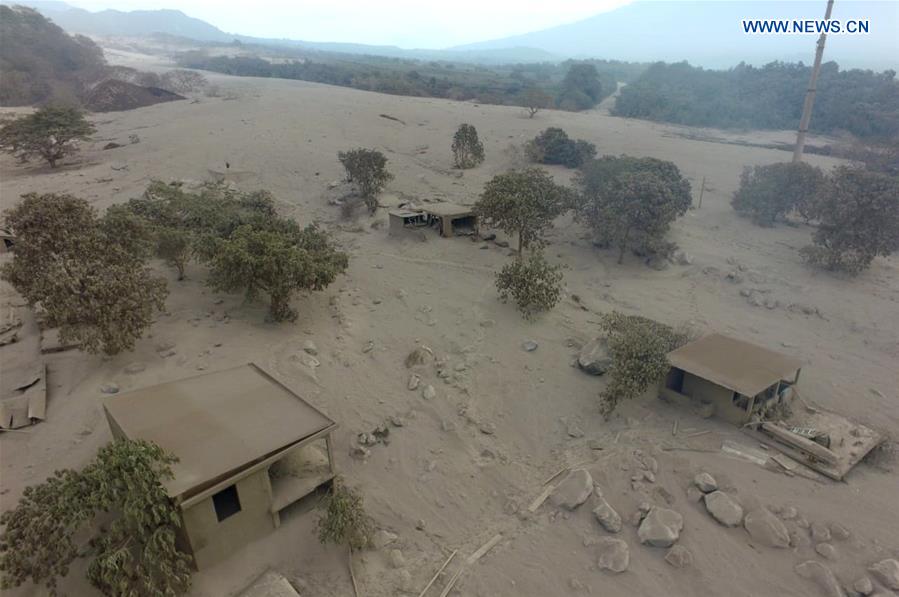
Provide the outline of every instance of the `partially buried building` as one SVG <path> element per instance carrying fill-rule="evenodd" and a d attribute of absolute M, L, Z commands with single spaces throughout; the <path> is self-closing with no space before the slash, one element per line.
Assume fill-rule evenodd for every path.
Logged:
<path fill-rule="evenodd" d="M 103 405 L 114 438 L 151 441 L 179 459 L 172 467 L 173 477 L 162 482 L 182 516 L 180 547 L 192 555 L 199 570 L 223 559 L 244 545 L 266 535 L 279 526 L 281 511 L 335 478 L 330 437 L 337 424 L 253 363 L 239 367 L 157 385 L 109 397 Z"/>

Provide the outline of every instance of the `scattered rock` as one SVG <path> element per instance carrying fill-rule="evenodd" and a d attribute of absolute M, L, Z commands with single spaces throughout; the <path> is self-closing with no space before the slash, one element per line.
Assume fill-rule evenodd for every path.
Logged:
<path fill-rule="evenodd" d="M 431 400 L 436 398 L 437 394 L 435 389 L 433 385 L 427 384 L 422 390 L 422 397 L 426 400 Z"/>
<path fill-rule="evenodd" d="M 698 473 L 694 478 L 694 485 L 704 493 L 710 493 L 716 491 L 718 487 L 716 480 L 707 472 Z"/>
<path fill-rule="evenodd" d="M 865 597 L 873 593 L 874 588 L 871 579 L 864 575 L 852 583 L 852 589 L 861 595 Z"/>
<path fill-rule="evenodd" d="M 720 523 L 726 526 L 737 526 L 742 522 L 743 514 L 743 508 L 725 493 L 717 490 L 705 495 L 704 501 L 707 511 Z"/>
<path fill-rule="evenodd" d="M 575 423 L 571 422 L 568 422 L 566 431 L 569 436 L 573 438 L 583 438 L 584 434 L 583 430 Z"/>
<path fill-rule="evenodd" d="M 811 524 L 811 533 L 812 539 L 816 542 L 825 542 L 830 541 L 831 537 L 830 529 L 822 523 L 815 522 Z"/>
<path fill-rule="evenodd" d="M 319 360 L 312 356 L 308 354 L 302 354 L 301 357 L 301 362 L 306 366 L 313 369 L 320 366 Z"/>
<path fill-rule="evenodd" d="M 495 426 L 492 422 L 486 421 L 488 422 L 483 422 L 479 424 L 478 428 L 480 432 L 486 435 L 494 435 L 496 430 Z"/>
<path fill-rule="evenodd" d="M 100 391 L 105 394 L 114 394 L 119 393 L 120 389 L 118 385 L 112 382 L 108 382 L 101 385 Z"/>
<path fill-rule="evenodd" d="M 405 424 L 404 420 L 400 417 L 395 415 L 389 417 L 389 422 L 395 427 L 403 427 Z"/>
<path fill-rule="evenodd" d="M 627 543 L 621 539 L 611 538 L 603 538 L 597 544 L 599 555 L 597 564 L 600 569 L 609 570 L 616 573 L 620 573 L 626 570 L 629 564 L 629 549 Z"/>
<path fill-rule="evenodd" d="M 521 344 L 522 349 L 527 352 L 531 352 L 535 351 L 538 347 L 538 342 L 531 340 L 526 340 Z"/>
<path fill-rule="evenodd" d="M 146 364 L 139 362 L 134 362 L 125 367 L 124 371 L 128 374 L 134 374 L 142 372 L 146 369 Z"/>
<path fill-rule="evenodd" d="M 405 560 L 402 551 L 398 549 L 392 549 L 389 553 L 389 560 L 391 567 L 395 569 L 402 568 L 405 566 Z"/>
<path fill-rule="evenodd" d="M 600 503 L 593 511 L 594 516 L 603 528 L 610 533 L 617 533 L 621 531 L 622 527 L 622 520 L 620 516 L 605 499 L 599 498 Z"/>
<path fill-rule="evenodd" d="M 414 592 L 415 588 L 414 580 L 410 572 L 404 568 L 397 571 L 397 584 L 400 590 L 409 593 Z"/>
<path fill-rule="evenodd" d="M 353 446 L 350 450 L 351 457 L 364 460 L 368 458 L 371 454 L 371 451 L 367 448 L 363 446 Z"/>
<path fill-rule="evenodd" d="M 569 472 L 562 482 L 555 489 L 551 495 L 551 500 L 554 505 L 564 508 L 568 510 L 573 510 L 585 502 L 593 491 L 593 480 L 589 472 L 584 469 L 577 469 Z"/>
<path fill-rule="evenodd" d="M 673 262 L 680 265 L 692 265 L 694 261 L 692 256 L 685 251 L 678 249 L 673 252 L 671 257 Z"/>
<path fill-rule="evenodd" d="M 696 486 L 692 485 L 686 489 L 686 493 L 687 497 L 690 502 L 699 502 L 703 498 L 705 494 L 699 489 Z"/>
<path fill-rule="evenodd" d="M 430 358 L 434 356 L 429 349 L 420 346 L 411 351 L 407 356 L 405 360 L 405 366 L 409 368 L 423 364 Z"/>
<path fill-rule="evenodd" d="M 838 581 L 832 571 L 825 565 L 816 561 L 810 560 L 800 564 L 795 567 L 795 571 L 802 577 L 814 581 L 822 590 L 823 594 L 827 597 L 846 597 Z"/>
<path fill-rule="evenodd" d="M 306 353 L 314 356 L 318 354 L 318 350 L 314 342 L 310 340 L 304 341 L 303 349 Z"/>
<path fill-rule="evenodd" d="M 726 279 L 731 282 L 737 284 L 742 283 L 744 279 L 742 274 L 736 270 L 732 270 L 726 274 Z"/>
<path fill-rule="evenodd" d="M 508 241 L 502 240 L 495 240 L 495 244 L 500 247 L 504 248 L 508 248 L 510 246 Z"/>
<path fill-rule="evenodd" d="M 377 549 L 381 549 L 394 542 L 398 539 L 397 535 L 389 531 L 380 528 L 374 535 L 372 539 L 373 546 Z"/>
<path fill-rule="evenodd" d="M 693 555 L 688 549 L 680 545 L 674 545 L 669 549 L 664 558 L 666 562 L 676 568 L 683 568 L 693 566 Z"/>
<path fill-rule="evenodd" d="M 416 390 L 419 386 L 421 379 L 417 374 L 412 374 L 409 378 L 407 385 L 408 390 L 412 391 Z"/>
<path fill-rule="evenodd" d="M 826 559 L 831 560 L 837 559 L 837 554 L 836 550 L 832 544 L 826 543 L 820 543 L 815 546 L 815 551 L 820 555 Z"/>
<path fill-rule="evenodd" d="M 830 526 L 831 535 L 833 539 L 843 541 L 848 539 L 851 535 L 850 531 L 845 527 L 838 523 L 832 523 Z"/>
<path fill-rule="evenodd" d="M 787 548 L 790 544 L 790 538 L 788 530 L 782 521 L 771 512 L 764 508 L 759 508 L 748 512 L 743 522 L 745 528 L 751 537 L 759 543 L 769 547 L 780 548 Z"/>
<path fill-rule="evenodd" d="M 680 532 L 683 528 L 683 518 L 681 514 L 673 510 L 657 507 L 653 507 L 645 517 L 638 528 L 638 536 L 641 543 L 656 547 L 670 547 L 678 540 Z"/>
<path fill-rule="evenodd" d="M 592 375 L 602 375 L 611 367 L 612 363 L 611 357 L 608 354 L 608 348 L 605 338 L 595 338 L 586 344 L 580 351 L 577 361 L 579 368 Z"/>
<path fill-rule="evenodd" d="M 874 564 L 868 569 L 875 579 L 888 588 L 892 590 L 899 590 L 899 562 L 895 559 L 885 559 Z"/>

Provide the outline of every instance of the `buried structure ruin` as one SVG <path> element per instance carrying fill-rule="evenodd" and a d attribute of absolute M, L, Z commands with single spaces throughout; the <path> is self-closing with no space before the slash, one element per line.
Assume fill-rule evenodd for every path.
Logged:
<path fill-rule="evenodd" d="M 390 234 L 395 236 L 429 227 L 435 227 L 441 236 L 448 237 L 459 235 L 476 235 L 478 228 L 478 220 L 471 207 L 447 202 L 426 205 L 420 208 L 408 206 L 388 211 Z"/>
<path fill-rule="evenodd" d="M 802 364 L 799 360 L 751 343 L 718 334 L 710 334 L 670 352 L 667 357 L 671 367 L 659 387 L 659 395 L 664 401 L 679 403 L 699 402 L 706 413 L 740 426 L 761 442 L 781 452 L 797 462 L 838 481 L 882 440 L 881 434 L 865 426 L 851 421 L 840 415 L 806 404 L 795 413 L 791 405 L 798 396 L 798 383 Z"/>
<path fill-rule="evenodd" d="M 173 477 L 162 482 L 178 509 L 183 523 L 180 530 L 179 547 L 192 555 L 199 570 L 224 559 L 242 546 L 268 534 L 280 525 L 281 511 L 334 479 L 331 434 L 338 425 L 253 363 L 239 367 L 157 385 L 109 397 L 103 405 L 114 438 L 151 441 L 179 459 L 171 466 Z"/>

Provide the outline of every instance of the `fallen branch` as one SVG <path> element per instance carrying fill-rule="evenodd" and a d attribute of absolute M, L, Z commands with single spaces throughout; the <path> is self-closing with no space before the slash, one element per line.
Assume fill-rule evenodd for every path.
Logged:
<path fill-rule="evenodd" d="M 466 564 L 471 565 L 478 561 L 482 557 L 500 542 L 502 538 L 502 534 L 497 534 L 466 559 Z"/>
<path fill-rule="evenodd" d="M 454 550 L 422 590 L 417 597 L 423 597 L 428 590 L 434 583 L 450 562 L 457 554 L 459 550 Z"/>
<path fill-rule="evenodd" d="M 442 592 L 441 591 L 440 597 L 447 597 L 447 596 L 465 569 L 463 565 L 457 571 L 451 578 Z"/>
<path fill-rule="evenodd" d="M 528 507 L 528 511 L 532 513 L 536 511 L 539 508 L 552 492 L 556 488 L 551 485 L 543 489 L 542 493 L 535 498 Z"/>
<path fill-rule="evenodd" d="M 359 597 L 359 593 L 358 588 L 353 569 L 352 562 L 352 557 L 353 553 L 351 546 L 348 553 L 348 566 L 355 597 Z"/>

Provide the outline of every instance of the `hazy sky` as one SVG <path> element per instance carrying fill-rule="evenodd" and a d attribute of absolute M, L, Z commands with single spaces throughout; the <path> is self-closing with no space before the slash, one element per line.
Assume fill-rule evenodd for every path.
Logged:
<path fill-rule="evenodd" d="M 630 3 L 632 0 L 559 0 L 555 1 L 467 0 L 273 0 L 236 1 L 220 0 L 67 0 L 70 4 L 93 11 L 112 8 L 124 11 L 142 9 L 176 8 L 187 14 L 204 20 L 227 32 L 260 37 L 287 38 L 315 41 L 343 41 L 360 43 L 394 45 L 409 48 L 441 48 L 528 32 L 575 21 Z"/>

